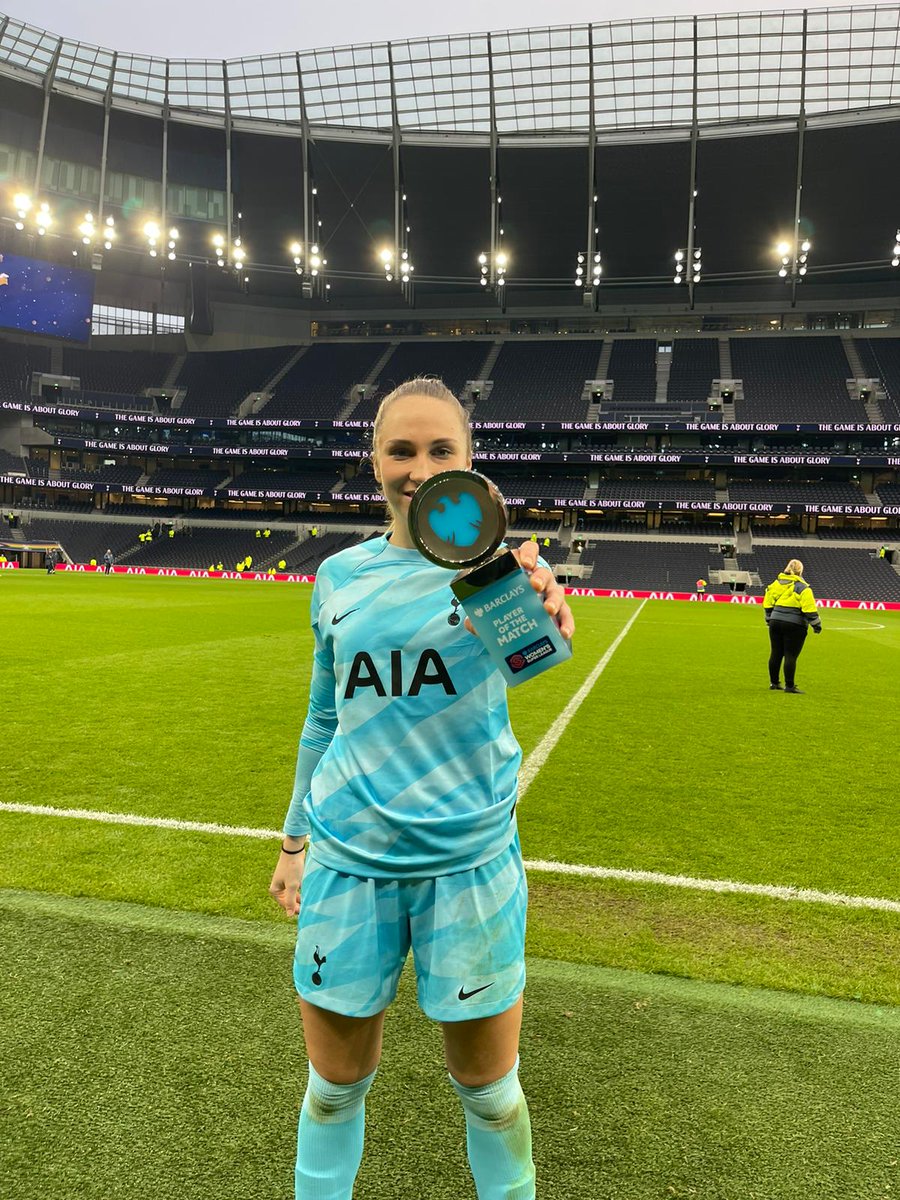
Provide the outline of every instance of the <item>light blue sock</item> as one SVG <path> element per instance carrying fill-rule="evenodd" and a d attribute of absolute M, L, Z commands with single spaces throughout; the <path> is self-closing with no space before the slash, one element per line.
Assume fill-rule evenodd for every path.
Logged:
<path fill-rule="evenodd" d="M 308 1083 L 299 1118 L 297 1159 L 295 1171 L 295 1200 L 351 1200 L 353 1186 L 362 1157 L 365 1119 L 365 1096 L 375 1077 L 375 1072 L 354 1084 L 334 1084 L 322 1078 L 310 1062 Z"/>
<path fill-rule="evenodd" d="M 532 1155 L 531 1127 L 527 1105 L 518 1077 L 518 1057 L 512 1070 L 499 1080 L 480 1087 L 465 1087 L 450 1076 L 452 1085 L 460 1097 L 465 1111 L 468 1156 L 479 1200 L 535 1200 L 535 1171 Z"/>

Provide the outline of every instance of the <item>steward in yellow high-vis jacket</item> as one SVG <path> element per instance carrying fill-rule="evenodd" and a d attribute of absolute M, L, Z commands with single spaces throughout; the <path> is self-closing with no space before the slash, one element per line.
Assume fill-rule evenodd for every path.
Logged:
<path fill-rule="evenodd" d="M 780 675 L 782 660 L 784 665 L 784 692 L 802 694 L 795 684 L 796 665 L 810 626 L 816 634 L 821 633 L 822 627 L 815 599 L 811 588 L 802 577 L 803 563 L 793 558 L 767 589 L 763 604 L 770 637 L 770 656 L 769 660 L 770 690 L 782 690 Z"/>

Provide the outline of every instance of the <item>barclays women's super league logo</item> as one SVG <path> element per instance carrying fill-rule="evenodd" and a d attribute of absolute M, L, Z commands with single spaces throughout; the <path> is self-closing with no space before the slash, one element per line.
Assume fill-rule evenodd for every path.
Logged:
<path fill-rule="evenodd" d="M 467 492 L 463 492 L 454 498 L 444 497 L 428 512 L 428 523 L 434 533 L 446 544 L 467 547 L 473 545 L 478 539 L 481 531 L 483 516 L 480 506 L 474 496 Z"/>

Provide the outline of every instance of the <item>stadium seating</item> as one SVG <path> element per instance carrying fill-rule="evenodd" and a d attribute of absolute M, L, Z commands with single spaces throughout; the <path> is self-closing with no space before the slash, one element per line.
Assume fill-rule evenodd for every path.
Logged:
<path fill-rule="evenodd" d="M 618 339 L 614 341 L 607 375 L 614 381 L 613 404 L 603 403 L 603 412 L 628 409 L 635 411 L 650 408 L 654 410 L 660 406 L 655 405 L 657 341 L 648 339 Z"/>
<path fill-rule="evenodd" d="M 620 500 L 701 501 L 715 502 L 715 488 L 712 482 L 693 480 L 628 479 L 630 480 L 601 480 L 597 489 L 596 504 L 602 506 L 604 502 Z"/>
<path fill-rule="evenodd" d="M 358 532 L 329 532 L 313 538 L 308 538 L 285 555 L 286 567 L 288 571 L 304 574 L 314 574 L 323 560 L 333 554 L 364 539 Z"/>
<path fill-rule="evenodd" d="M 729 499 L 733 501 L 749 501 L 785 503 L 844 504 L 866 504 L 865 495 L 856 485 L 847 482 L 825 481 L 818 482 L 788 481 L 729 482 L 728 491 Z"/>
<path fill-rule="evenodd" d="M 782 522 L 765 525 L 751 522 L 752 533 L 754 538 L 779 539 L 790 539 L 802 541 L 804 536 L 801 527 L 797 524 Z"/>
<path fill-rule="evenodd" d="M 758 338 L 730 338 L 730 345 L 733 376 L 743 382 L 743 399 L 735 402 L 735 419 L 742 422 L 866 422 L 867 416 L 863 402 L 848 395 L 846 381 L 852 374 L 840 338 L 794 337 L 785 338 L 762 337 Z"/>
<path fill-rule="evenodd" d="M 104 519 L 99 516 L 84 520 L 66 520 L 62 518 L 29 516 L 26 527 L 27 536 L 35 540 L 57 540 L 74 562 L 86 564 L 93 559 L 100 563 L 107 548 L 111 548 L 116 558 L 133 544 L 141 527 L 135 523 Z"/>
<path fill-rule="evenodd" d="M 884 505 L 900 505 L 900 484 L 880 484 L 876 489 L 876 493 Z"/>
<path fill-rule="evenodd" d="M 900 339 L 894 338 L 875 339 L 855 338 L 855 345 L 869 377 L 880 379 L 886 391 L 886 398 L 880 402 L 886 422 L 900 423 Z"/>
<path fill-rule="evenodd" d="M 479 378 L 482 367 L 492 347 L 492 343 L 466 341 L 461 339 L 457 342 L 436 342 L 429 340 L 423 344 L 414 342 L 400 343 L 380 371 L 379 385 L 377 391 L 363 400 L 353 411 L 353 419 L 373 420 L 380 400 L 397 386 L 410 379 L 421 376 L 433 376 L 440 379 L 459 398 L 467 381 Z"/>
<path fill-rule="evenodd" d="M 875 557 L 870 550 L 839 549 L 827 549 L 796 544 L 787 548 L 756 545 L 752 556 L 741 555 L 738 559 L 741 569 L 758 572 L 763 589 L 784 569 L 788 560 L 797 556 L 804 563 L 804 576 L 818 599 L 830 598 L 860 600 L 900 601 L 900 578 L 888 563 Z"/>
<path fill-rule="evenodd" d="M 86 401 L 89 393 L 115 393 L 121 396 L 137 396 L 146 387 L 161 387 L 174 361 L 174 355 L 160 352 L 111 350 L 102 351 L 63 347 L 63 374 L 79 377 Z"/>
<path fill-rule="evenodd" d="M 833 526 L 831 522 L 820 519 L 816 533 L 817 538 L 826 541 L 844 541 L 880 543 L 884 540 L 884 529 L 869 529 L 850 526 L 839 527 Z"/>
<path fill-rule="evenodd" d="M 263 418 L 308 419 L 335 419 L 347 403 L 348 392 L 352 386 L 363 382 L 388 346 L 385 342 L 346 343 L 348 344 L 321 343 L 312 345 L 278 383 L 272 398 L 259 413 Z M 350 416 L 358 420 L 355 409 Z"/>
<path fill-rule="evenodd" d="M 545 420 L 578 421 L 586 418 L 586 407 L 581 400 L 585 381 L 595 377 L 603 342 L 591 340 L 550 342 L 535 341 L 505 342 L 491 373 L 493 389 L 477 401 L 473 415 L 476 420 L 540 421 Z"/>
<path fill-rule="evenodd" d="M 549 476 L 542 473 L 527 476 L 509 475 L 492 471 L 487 463 L 488 472 L 502 493 L 507 496 L 516 496 L 539 499 L 569 498 L 576 499 L 583 498 L 586 490 L 587 482 L 584 478 L 564 476 Z M 476 464 L 476 470 L 482 464 Z"/>
<path fill-rule="evenodd" d="M 0 344 L 0 401 L 20 401 L 29 397 L 31 376 L 33 372 L 48 372 L 50 368 L 50 350 L 42 346 L 27 346 L 3 340 Z"/>
<path fill-rule="evenodd" d="M 251 467 L 239 474 L 235 474 L 228 485 L 229 489 L 267 489 L 329 493 L 342 478 L 333 470 L 327 467 L 321 470 L 302 470 L 294 471 Z"/>
<path fill-rule="evenodd" d="M 267 382 L 282 368 L 297 351 L 295 345 L 238 351 L 195 352 L 188 355 L 178 374 L 176 386 L 187 390 L 186 397 L 179 411 L 180 416 L 225 417 L 234 414 L 240 403 L 250 393 L 262 390 Z"/>
<path fill-rule="evenodd" d="M 206 568 L 220 560 L 226 570 L 234 570 L 238 561 L 243 561 L 249 554 L 252 559 L 252 570 L 262 569 L 286 556 L 287 549 L 296 539 L 294 531 L 273 529 L 271 537 L 267 539 L 256 539 L 254 529 L 234 529 L 226 527 L 196 527 L 187 524 L 170 539 L 165 529 L 150 543 L 139 543 L 136 537 L 141 528 L 133 524 L 132 551 L 125 557 L 123 565 L 134 566 Z M 257 515 L 255 524 L 259 525 L 261 518 Z"/>
<path fill-rule="evenodd" d="M 27 465 L 25 461 L 21 456 L 15 455 L 0 447 L 0 474 L 27 474 Z"/>
<path fill-rule="evenodd" d="M 196 470 L 161 467 L 154 472 L 149 478 L 148 483 L 156 487 L 182 487 L 219 488 L 230 473 L 223 473 L 223 468 L 217 466 L 207 470 Z"/>
<path fill-rule="evenodd" d="M 672 359 L 667 391 L 667 403 L 685 407 L 705 409 L 711 392 L 712 380 L 720 375 L 718 339 L 710 338 L 677 338 L 672 343 Z"/>
<path fill-rule="evenodd" d="M 589 542 L 582 552 L 580 563 L 593 568 L 592 573 L 582 581 L 584 586 L 611 589 L 694 591 L 697 578 L 710 578 L 711 571 L 722 569 L 722 557 L 711 556 L 705 543 L 679 543 L 613 540 Z"/>

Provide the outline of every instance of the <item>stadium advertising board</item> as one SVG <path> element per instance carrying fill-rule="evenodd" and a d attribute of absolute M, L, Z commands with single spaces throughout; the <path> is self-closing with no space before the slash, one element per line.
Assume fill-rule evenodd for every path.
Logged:
<path fill-rule="evenodd" d="M 691 432 L 701 434 L 880 434 L 900 436 L 900 424 L 880 423 L 780 423 L 652 421 L 538 422 L 495 422 L 474 420 L 471 424 L 474 432 L 514 433 L 518 432 L 561 433 Z M 237 418 L 207 418 L 99 407 L 38 403 L 24 399 L 0 401 L 0 409 L 38 415 L 63 416 L 79 420 L 169 428 L 267 430 L 371 430 L 372 421 L 253 417 Z"/>
<path fill-rule="evenodd" d="M 753 515 L 821 514 L 830 515 L 900 517 L 900 505 L 875 505 L 840 503 L 783 503 L 752 501 L 662 500 L 607 497 L 591 500 L 569 497 L 507 495 L 504 500 L 509 508 L 522 507 L 543 510 L 576 509 L 594 512 L 628 510 L 632 511 L 703 512 L 713 514 L 743 513 Z M 284 489 L 214 488 L 97 483 L 83 480 L 47 479 L 32 480 L 23 476 L 0 475 L 0 484 L 30 484 L 39 488 L 109 494 L 198 498 L 292 500 L 316 502 L 383 503 L 384 499 L 380 493 L 356 492 L 335 493 Z"/>
<path fill-rule="evenodd" d="M 474 451 L 474 463 L 519 465 L 536 463 L 561 465 L 708 466 L 783 466 L 878 468 L 900 468 L 900 454 L 742 453 L 696 450 L 665 452 L 637 450 L 590 451 L 537 451 L 525 449 Z M 356 462 L 369 457 L 369 449 L 364 447 L 323 448 L 319 447 L 221 446 L 177 444 L 168 442 L 138 442 L 58 436 L 53 441 L 60 448 L 194 459 L 253 458 L 277 460 L 332 461 L 338 460 Z"/>
<path fill-rule="evenodd" d="M 761 606 L 764 597 L 745 594 L 727 594 L 644 590 L 565 587 L 565 594 L 572 596 L 590 598 L 616 598 L 732 604 Z M 258 582 L 283 582 L 311 584 L 315 582 L 315 575 L 288 573 L 248 571 L 214 571 L 192 568 L 162 568 L 118 565 L 112 567 L 112 573 L 124 575 L 222 579 Z M 869 611 L 900 611 L 900 602 L 860 600 L 823 599 L 818 601 L 819 608 Z M 104 568 L 101 564 L 57 564 L 55 570 L 60 573 L 70 572 L 104 574 Z"/>

